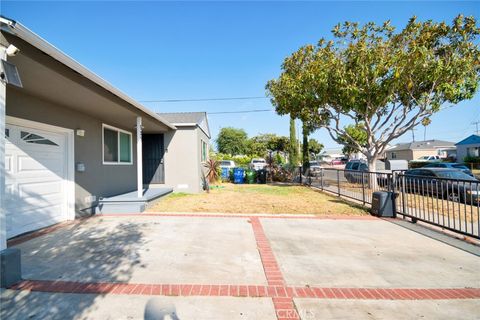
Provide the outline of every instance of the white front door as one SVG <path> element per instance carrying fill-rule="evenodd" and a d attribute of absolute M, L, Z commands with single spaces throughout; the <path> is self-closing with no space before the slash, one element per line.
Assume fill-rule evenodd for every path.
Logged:
<path fill-rule="evenodd" d="M 67 135 L 61 133 L 8 124 L 5 131 L 6 141 L 5 159 L 6 185 L 6 218 L 7 238 L 54 224 L 67 219 L 68 202 L 67 169 Z"/>

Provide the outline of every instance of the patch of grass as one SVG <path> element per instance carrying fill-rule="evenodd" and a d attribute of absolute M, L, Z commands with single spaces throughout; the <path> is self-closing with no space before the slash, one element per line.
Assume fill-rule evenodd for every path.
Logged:
<path fill-rule="evenodd" d="M 178 198 L 182 198 L 190 196 L 191 194 L 183 192 L 174 192 L 167 195 L 167 197 L 172 199 L 172 198 L 174 199 Z"/>
<path fill-rule="evenodd" d="M 352 205 L 338 198 L 303 186 L 283 184 L 265 185 L 236 185 L 227 183 L 220 185 L 225 188 L 213 188 L 210 193 L 190 194 L 175 193 L 162 199 L 148 211 L 167 212 L 207 212 L 230 213 L 253 213 L 278 214 L 282 213 L 295 214 L 315 214 L 336 215 L 340 214 L 351 215 L 362 215 L 367 214 L 366 210 L 362 207 Z"/>
<path fill-rule="evenodd" d="M 479 180 L 480 178 L 480 169 L 473 169 L 472 172 Z"/>

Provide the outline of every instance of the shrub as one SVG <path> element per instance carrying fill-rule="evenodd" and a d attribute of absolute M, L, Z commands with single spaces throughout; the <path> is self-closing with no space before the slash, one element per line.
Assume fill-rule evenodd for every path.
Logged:
<path fill-rule="evenodd" d="M 480 157 L 476 157 L 468 156 L 464 158 L 464 162 L 467 163 L 480 164 Z"/>

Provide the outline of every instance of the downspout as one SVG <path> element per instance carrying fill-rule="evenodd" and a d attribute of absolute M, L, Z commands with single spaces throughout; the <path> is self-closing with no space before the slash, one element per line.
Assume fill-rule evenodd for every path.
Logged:
<path fill-rule="evenodd" d="M 142 199 L 143 195 L 143 158 L 142 135 L 142 119 L 139 115 L 136 120 L 136 127 L 137 149 L 137 197 Z"/>
<path fill-rule="evenodd" d="M 0 251 L 7 248 L 6 235 L 6 221 L 5 198 L 5 135 L 6 101 L 6 81 L 0 81 Z M 7 48 L 0 44 L 0 59 L 5 60 L 7 59 L 6 49 Z"/>

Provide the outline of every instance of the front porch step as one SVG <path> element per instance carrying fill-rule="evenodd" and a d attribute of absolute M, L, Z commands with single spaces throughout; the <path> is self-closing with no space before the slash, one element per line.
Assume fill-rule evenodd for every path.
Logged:
<path fill-rule="evenodd" d="M 120 214 L 137 213 L 145 211 L 147 207 L 162 197 L 172 192 L 174 188 L 166 187 L 160 188 L 150 188 L 144 189 L 142 198 L 137 197 L 137 191 L 130 192 L 110 197 L 100 198 L 98 204 L 95 208 L 95 214 L 109 214 L 116 213 Z"/>

